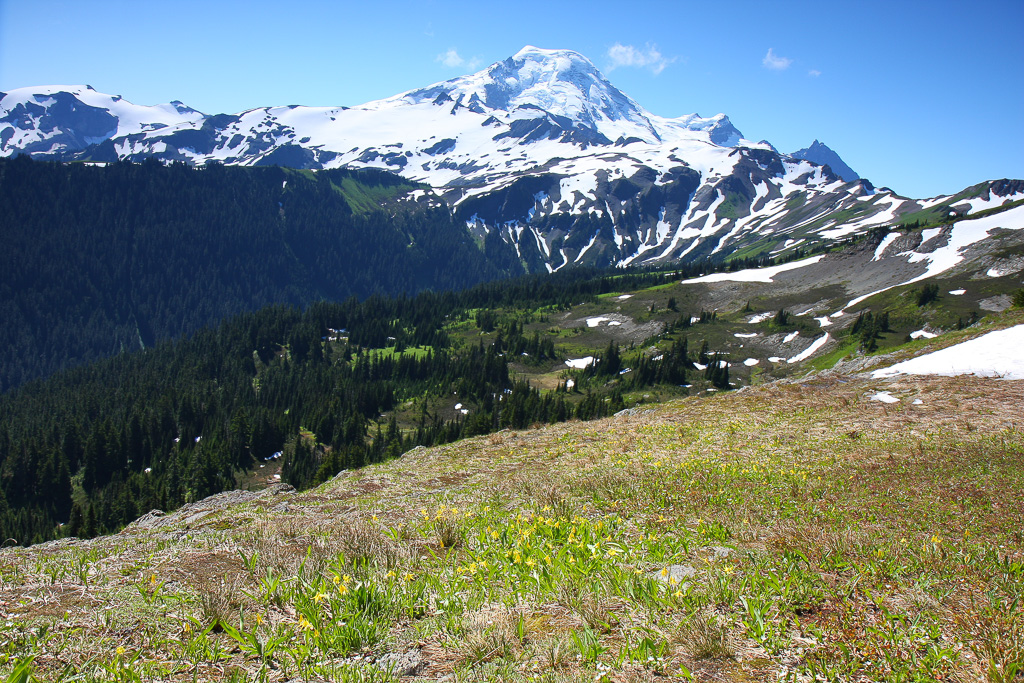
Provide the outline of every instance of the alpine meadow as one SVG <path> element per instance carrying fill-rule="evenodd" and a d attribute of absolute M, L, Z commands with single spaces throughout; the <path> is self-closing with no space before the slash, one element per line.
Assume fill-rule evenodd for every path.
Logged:
<path fill-rule="evenodd" d="M 745 136 L 727 114 L 659 116 L 623 92 L 607 77 L 663 79 L 712 67 L 676 52 L 614 43 L 598 64 L 578 51 L 527 46 L 490 66 L 451 47 L 428 65 L 462 75 L 355 106 L 265 106 L 209 115 L 181 101 L 145 106 L 85 85 L 20 86 L 0 92 L 0 662 L 0 681 L 543 682 L 768 681 L 835 682 L 1024 681 L 1024 179 L 980 177 L 954 193 L 914 199 L 862 176 L 863 149 L 848 158 L 818 140 L 790 154 Z M 805 54 L 766 45 L 758 76 L 783 93 L 802 68 L 805 90 L 831 75 Z M 359 66 L 369 72 L 451 27 L 439 23 Z M 284 38 L 302 4 L 274 8 Z M 380 9 L 350 8 L 354 28 Z M 311 40 L 309 78 L 323 66 Z M 942 91 L 949 108 L 972 93 Z"/>

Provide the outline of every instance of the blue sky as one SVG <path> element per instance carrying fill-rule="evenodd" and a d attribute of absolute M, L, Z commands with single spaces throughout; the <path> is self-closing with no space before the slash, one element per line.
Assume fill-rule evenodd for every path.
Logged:
<path fill-rule="evenodd" d="M 346 2 L 187 0 L 0 0 L 0 90 L 35 85 L 84 83 L 143 105 L 178 100 L 207 113 L 232 113 L 268 104 L 354 105 L 484 68 L 526 46 L 575 49 L 590 58 L 615 85 L 656 115 L 726 113 L 748 139 L 767 140 L 786 153 L 808 145 L 816 138 L 833 148 L 861 175 L 914 198 L 952 193 L 985 179 L 1024 177 L 1024 0 L 968 2 L 707 2 L 517 0 L 513 2 Z"/>

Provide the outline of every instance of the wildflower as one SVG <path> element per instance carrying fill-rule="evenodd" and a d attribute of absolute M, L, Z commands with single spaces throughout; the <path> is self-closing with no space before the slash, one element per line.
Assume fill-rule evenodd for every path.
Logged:
<path fill-rule="evenodd" d="M 338 575 L 334 575 L 333 578 L 333 583 L 338 586 L 341 582 L 341 581 L 340 577 Z"/>
<path fill-rule="evenodd" d="M 116 649 L 116 655 L 121 656 L 125 654 L 125 648 L 122 646 L 118 646 Z"/>
<path fill-rule="evenodd" d="M 256 616 L 257 626 L 262 625 L 263 621 L 262 615 L 258 614 Z"/>
<path fill-rule="evenodd" d="M 318 592 L 314 597 L 314 601 L 315 603 L 319 603 L 327 596 L 323 593 Z"/>

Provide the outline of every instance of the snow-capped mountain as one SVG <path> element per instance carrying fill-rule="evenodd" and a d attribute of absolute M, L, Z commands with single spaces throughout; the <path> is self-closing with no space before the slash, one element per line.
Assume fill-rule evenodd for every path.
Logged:
<path fill-rule="evenodd" d="M 725 116 L 656 117 L 612 85 L 590 61 L 576 52 L 528 47 L 480 72 L 355 107 L 268 107 L 235 114 L 204 115 L 177 102 L 151 107 L 135 105 L 84 86 L 55 86 L 19 89 L 0 95 L 0 156 L 27 153 L 45 159 L 108 161 L 149 158 L 198 164 L 278 165 L 299 168 L 378 167 L 429 185 L 433 191 L 409 193 L 408 202 L 429 202 L 442 197 L 478 238 L 501 239 L 528 270 L 554 270 L 574 264 L 635 264 L 723 256 L 741 249 L 747 254 L 781 253 L 816 241 L 837 239 L 920 212 L 948 210 L 964 213 L 1024 196 L 1024 186 L 1019 182 L 985 183 L 955 196 L 913 201 L 859 179 L 847 183 L 836 168 L 776 151 L 769 143 L 747 141 Z"/>
<path fill-rule="evenodd" d="M 800 159 L 808 160 L 820 165 L 829 165 L 834 172 L 846 181 L 852 181 L 861 178 L 836 152 L 824 144 L 815 139 L 810 146 L 793 152 L 790 156 Z"/>

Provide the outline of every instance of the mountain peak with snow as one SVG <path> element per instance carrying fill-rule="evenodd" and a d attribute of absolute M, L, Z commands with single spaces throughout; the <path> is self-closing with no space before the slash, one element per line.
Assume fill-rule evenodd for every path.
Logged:
<path fill-rule="evenodd" d="M 573 50 L 549 49 L 526 46 L 509 58 L 495 63 L 476 73 L 456 78 L 390 98 L 390 102 L 418 103 L 428 100 L 444 105 L 449 100 L 478 111 L 495 110 L 512 114 L 515 119 L 533 119 L 548 115 L 563 118 L 597 132 L 611 140 L 621 137 L 639 137 L 645 141 L 657 142 L 660 138 L 648 112 L 612 84 L 588 58 Z"/>
<path fill-rule="evenodd" d="M 844 180 L 848 182 L 861 178 L 853 169 L 848 166 L 836 152 L 824 144 L 815 139 L 810 146 L 793 152 L 790 156 L 800 159 L 804 159 L 822 165 L 827 165 Z"/>

